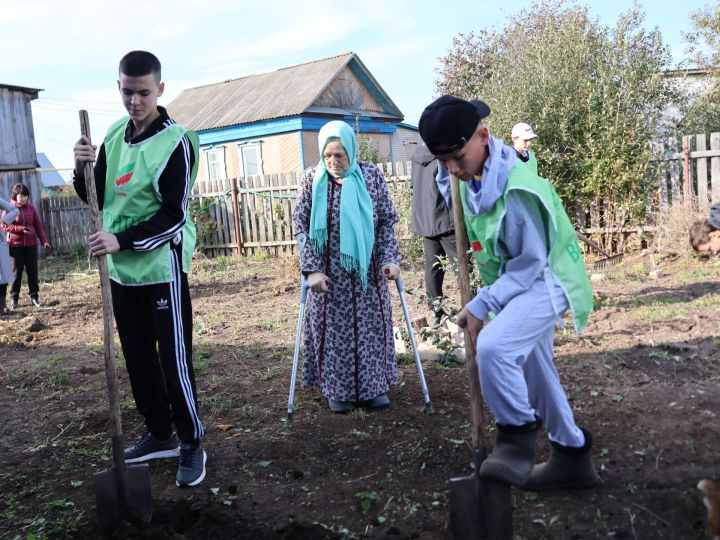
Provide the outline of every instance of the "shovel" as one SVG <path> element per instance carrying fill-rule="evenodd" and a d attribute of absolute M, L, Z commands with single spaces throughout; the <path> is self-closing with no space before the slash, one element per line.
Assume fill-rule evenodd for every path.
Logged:
<path fill-rule="evenodd" d="M 474 473 L 465 477 L 451 478 L 449 482 L 450 494 L 450 527 L 455 540 L 485 539 L 496 540 L 512 540 L 512 516 L 511 494 L 509 484 L 485 480 L 479 477 L 480 467 L 486 456 L 483 428 L 484 423 L 481 392 L 475 347 L 466 328 L 464 336 L 467 369 L 470 393 Z M 451 175 L 451 189 L 458 257 L 459 272 L 458 276 L 461 295 L 461 303 L 464 307 L 472 299 L 472 295 L 467 257 L 469 245 L 459 187 L 458 179 Z"/>
<path fill-rule="evenodd" d="M 150 523 L 153 512 L 148 464 L 126 465 L 124 459 L 124 442 L 114 360 L 112 324 L 113 320 L 110 284 L 106 256 L 99 256 L 98 261 L 103 312 L 103 322 L 104 362 L 109 401 L 113 465 L 111 469 L 95 473 L 93 477 L 100 528 L 107 532 L 112 531 L 117 523 L 126 517 L 137 517 L 146 523 Z M 84 162 L 84 170 L 87 198 L 95 231 L 102 230 L 102 223 L 99 212 L 95 181 L 92 162 Z M 80 110 L 81 133 L 90 140 L 90 127 L 87 111 Z"/>

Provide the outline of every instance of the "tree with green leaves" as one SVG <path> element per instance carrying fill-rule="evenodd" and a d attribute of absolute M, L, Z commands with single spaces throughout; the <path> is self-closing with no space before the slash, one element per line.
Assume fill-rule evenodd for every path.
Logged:
<path fill-rule="evenodd" d="M 694 11 L 690 13 L 690 18 L 695 28 L 684 36 L 689 45 L 686 51 L 690 56 L 691 60 L 695 66 L 720 72 L 720 1 Z"/>
<path fill-rule="evenodd" d="M 691 12 L 690 17 L 694 27 L 692 31 L 683 35 L 688 43 L 686 51 L 692 64 L 697 68 L 706 70 L 710 78 L 714 80 L 709 87 L 690 100 L 688 108 L 681 108 L 683 117 L 678 126 L 678 130 L 684 134 L 708 133 L 720 131 L 720 1 Z"/>
<path fill-rule="evenodd" d="M 669 50 L 663 43 L 659 30 L 646 31 L 643 27 L 643 15 L 636 6 L 620 16 L 614 28 L 605 27 L 590 15 L 587 7 L 560 0 L 539 0 L 513 17 L 499 30 L 485 29 L 455 38 L 451 51 L 440 61 L 438 89 L 441 93 L 450 93 L 466 99 L 481 98 L 493 108 L 488 123 L 493 134 L 508 140 L 511 126 L 521 121 L 530 123 L 539 135 L 536 146 L 541 174 L 553 183 L 565 204 L 570 208 L 577 203 L 584 208 L 605 202 L 605 225 L 619 225 L 642 218 L 648 187 L 647 179 L 652 140 L 656 137 L 661 115 L 674 96 L 674 89 L 661 72 L 670 62 Z"/>

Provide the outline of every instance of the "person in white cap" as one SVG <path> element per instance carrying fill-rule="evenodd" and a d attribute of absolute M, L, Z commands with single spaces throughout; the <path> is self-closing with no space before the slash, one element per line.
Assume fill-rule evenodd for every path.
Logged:
<path fill-rule="evenodd" d="M 534 153 L 529 150 L 537 135 L 529 124 L 521 122 L 514 125 L 511 132 L 511 138 L 516 152 L 520 161 L 527 164 L 532 169 L 535 174 L 538 174 L 537 161 Z"/>

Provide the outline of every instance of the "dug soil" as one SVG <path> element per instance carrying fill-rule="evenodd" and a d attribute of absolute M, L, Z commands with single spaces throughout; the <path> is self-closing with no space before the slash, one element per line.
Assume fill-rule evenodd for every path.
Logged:
<path fill-rule="evenodd" d="M 178 489 L 174 483 L 175 460 L 150 462 L 154 516 L 150 525 L 124 521 L 109 537 L 153 539 L 213 539 L 450 538 L 448 478 L 471 474 L 471 449 L 466 371 L 463 365 L 429 360 L 423 365 L 436 414 L 426 416 L 415 364 L 403 356 L 398 383 L 391 391 L 389 409 L 333 415 L 318 390 L 297 388 L 293 422 L 285 422 L 298 304 L 297 268 L 291 259 L 221 259 L 197 261 L 191 281 L 194 310 L 194 350 L 200 410 L 206 427 L 207 478 L 196 488 Z M 640 255 L 628 258 L 594 283 L 597 307 L 588 330 L 579 337 L 567 330 L 556 333 L 556 364 L 577 420 L 594 434 L 593 458 L 604 483 L 594 489 L 543 494 L 513 489 L 514 534 L 517 539 L 661 538 L 675 540 L 709 538 L 705 512 L 696 485 L 701 478 L 720 478 L 719 378 L 720 374 L 720 264 L 712 260 L 669 260 Z M 0 320 L 0 536 L 4 538 L 99 538 L 92 476 L 111 466 L 98 279 L 92 264 L 59 259 L 41 261 L 43 308 L 31 308 L 24 290 L 19 308 Z M 125 433 L 128 443 L 142 433 L 142 421 L 134 409 L 121 354 L 117 359 Z M 420 267 L 403 267 L 409 306 L 414 315 L 426 315 Z M 538 460 L 548 456 L 545 436 L 538 446 Z M 402 326 L 402 312 L 395 302 L 395 326 Z M 495 435 L 490 424 L 485 429 L 489 448 Z M 649 272 L 660 269 L 664 275 L 653 278 Z M 457 297 L 455 286 L 445 292 Z"/>

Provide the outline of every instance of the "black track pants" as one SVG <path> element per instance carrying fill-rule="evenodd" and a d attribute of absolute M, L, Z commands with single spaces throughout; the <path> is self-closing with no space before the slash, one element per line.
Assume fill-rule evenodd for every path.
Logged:
<path fill-rule="evenodd" d="M 112 281 L 113 310 L 136 406 L 145 419 L 147 430 L 160 439 L 165 439 L 171 434 L 173 423 L 182 442 L 190 442 L 203 436 L 204 430 L 198 415 L 194 372 L 192 362 L 192 310 L 187 275 L 180 268 L 175 249 L 171 255 L 175 269 L 176 279 L 170 283 L 136 286 L 121 285 Z"/>
<path fill-rule="evenodd" d="M 29 246 L 25 247 L 10 247 L 9 251 L 12 261 L 14 276 L 14 280 L 11 289 L 11 297 L 17 300 L 20 293 L 23 271 L 27 272 L 29 294 L 31 298 L 37 298 L 39 291 L 38 268 L 37 246 Z"/>

